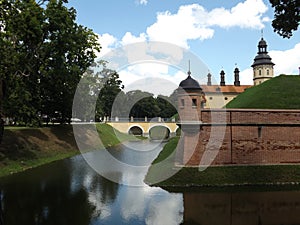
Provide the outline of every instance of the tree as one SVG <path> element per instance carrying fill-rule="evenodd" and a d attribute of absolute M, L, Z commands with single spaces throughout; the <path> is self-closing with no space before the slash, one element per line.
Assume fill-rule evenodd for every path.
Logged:
<path fill-rule="evenodd" d="M 289 38 L 293 35 L 293 31 L 297 31 L 300 21 L 300 1 L 298 0 L 270 0 L 271 5 L 274 9 L 274 18 L 272 22 L 272 26 L 273 26 L 275 32 L 276 32 L 280 35 L 285 38 Z"/>
<path fill-rule="evenodd" d="M 97 99 L 96 113 L 98 117 L 109 116 L 111 116 L 112 112 L 112 108 L 115 100 L 117 96 L 121 91 L 124 87 L 122 84 L 122 82 L 119 78 L 119 76 L 117 72 L 106 67 L 106 63 L 104 61 L 102 70 L 100 73 L 104 84 L 100 91 L 98 101 Z"/>
<path fill-rule="evenodd" d="M 156 99 L 157 104 L 160 109 L 160 117 L 165 118 L 170 118 L 177 113 L 177 111 L 174 105 L 172 105 L 171 98 L 166 96 L 158 95 L 158 97 Z"/>
<path fill-rule="evenodd" d="M 56 113 L 60 113 L 62 120 L 66 120 L 71 117 L 71 112 L 72 100 L 78 83 L 82 75 L 93 62 L 96 56 L 95 52 L 100 50 L 100 46 L 97 42 L 97 36 L 91 30 L 76 23 L 76 10 L 73 8 L 68 8 L 64 6 L 65 0 L 57 0 L 41 1 L 41 6 L 34 0 L 1 0 L 0 11 L 0 54 L 1 58 L 0 67 L 0 78 L 5 83 L 7 88 L 6 98 L 0 103 L 5 115 L 28 125 L 33 125 L 39 123 L 42 114 L 52 116 Z"/>

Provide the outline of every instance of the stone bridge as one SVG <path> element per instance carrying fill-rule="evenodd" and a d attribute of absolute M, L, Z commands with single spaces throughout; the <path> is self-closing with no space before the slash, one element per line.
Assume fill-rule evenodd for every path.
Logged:
<path fill-rule="evenodd" d="M 106 123 L 113 127 L 115 129 L 123 133 L 138 135 L 151 138 L 151 139 L 155 139 L 155 136 L 159 135 L 161 136 L 163 132 L 164 138 L 169 138 L 175 136 L 176 136 L 176 131 L 177 133 L 179 127 L 177 126 L 176 122 L 172 121 L 168 122 L 164 122 L 163 120 L 159 120 L 157 121 L 107 121 Z"/>

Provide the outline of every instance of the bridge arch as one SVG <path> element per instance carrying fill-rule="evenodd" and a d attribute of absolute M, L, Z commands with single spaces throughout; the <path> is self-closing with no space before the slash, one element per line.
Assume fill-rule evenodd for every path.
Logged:
<path fill-rule="evenodd" d="M 175 130 L 174 134 L 176 135 L 174 136 L 181 136 L 181 131 L 180 127 L 177 127 Z"/>
<path fill-rule="evenodd" d="M 137 124 L 133 124 L 135 125 L 131 125 L 128 129 L 127 133 L 130 134 L 136 135 L 139 136 L 143 136 L 145 132 L 142 126 L 141 126 Z"/>
<path fill-rule="evenodd" d="M 149 127 L 149 135 L 150 139 L 155 140 L 162 140 L 169 139 L 171 134 L 171 131 L 169 127 L 165 125 L 161 124 L 156 124 Z"/>

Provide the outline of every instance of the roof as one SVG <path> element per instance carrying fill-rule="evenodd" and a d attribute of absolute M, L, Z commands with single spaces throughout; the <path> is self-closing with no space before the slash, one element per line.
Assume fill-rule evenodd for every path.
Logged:
<path fill-rule="evenodd" d="M 260 53 L 255 57 L 254 62 L 251 66 L 253 67 L 259 65 L 276 65 L 270 60 L 272 60 L 270 56 L 268 54 L 262 53 Z"/>
<path fill-rule="evenodd" d="M 266 47 L 267 45 L 266 41 L 262 38 L 261 39 L 259 42 L 258 47 L 262 46 Z"/>
<path fill-rule="evenodd" d="M 197 81 L 190 76 L 190 72 L 188 76 L 185 80 L 184 80 L 180 82 L 179 87 L 183 88 L 185 90 L 189 89 L 198 90 L 202 90 L 202 89 L 199 84 L 198 81 Z"/>
<path fill-rule="evenodd" d="M 202 89 L 204 93 L 241 93 L 245 91 L 245 89 L 252 87 L 252 85 L 242 85 L 238 86 L 230 85 L 223 86 L 215 85 L 207 86 L 209 85 L 202 85 Z"/>

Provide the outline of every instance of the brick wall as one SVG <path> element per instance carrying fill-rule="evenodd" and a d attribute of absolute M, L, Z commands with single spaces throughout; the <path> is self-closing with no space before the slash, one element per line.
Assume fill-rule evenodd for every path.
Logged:
<path fill-rule="evenodd" d="M 232 109 L 230 110 L 205 110 L 201 112 L 201 116 L 203 124 L 200 133 L 191 135 L 187 132 L 183 132 L 184 140 L 182 144 L 184 151 L 184 164 L 191 165 L 199 165 L 200 161 L 205 165 L 211 164 L 216 165 L 220 165 L 231 164 L 235 165 L 252 164 L 261 164 L 300 163 L 300 110 L 238 110 Z"/>

